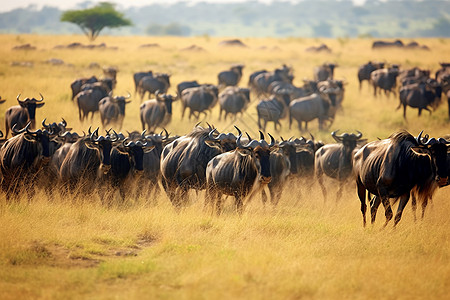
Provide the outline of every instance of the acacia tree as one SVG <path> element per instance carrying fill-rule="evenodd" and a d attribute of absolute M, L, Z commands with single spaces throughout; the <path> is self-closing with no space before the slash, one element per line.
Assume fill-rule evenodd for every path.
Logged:
<path fill-rule="evenodd" d="M 128 26 L 132 25 L 131 21 L 125 18 L 123 14 L 115 10 L 114 5 L 108 2 L 101 2 L 96 6 L 88 9 L 78 10 L 69 10 L 63 13 L 61 17 L 61 21 L 73 23 L 79 26 L 88 37 L 90 41 L 94 41 L 102 30 L 107 27 L 111 28 L 115 28 L 123 26 Z"/>

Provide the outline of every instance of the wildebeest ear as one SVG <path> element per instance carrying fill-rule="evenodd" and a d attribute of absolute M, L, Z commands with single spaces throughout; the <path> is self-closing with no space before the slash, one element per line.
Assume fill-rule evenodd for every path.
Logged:
<path fill-rule="evenodd" d="M 221 148 L 218 146 L 220 143 L 220 141 L 218 140 L 205 140 L 205 142 L 209 147 L 214 148 Z"/>
<path fill-rule="evenodd" d="M 411 147 L 411 150 L 416 154 L 422 156 L 429 156 L 430 153 L 428 149 L 423 147 Z"/>
<path fill-rule="evenodd" d="M 90 149 L 95 150 L 97 149 L 97 147 L 95 143 L 96 142 L 94 142 L 90 140 L 86 140 L 85 143 L 86 147 Z"/>
<path fill-rule="evenodd" d="M 36 106 L 38 108 L 42 107 L 45 103 L 37 103 Z"/>
<path fill-rule="evenodd" d="M 152 151 L 155 147 L 154 144 L 153 146 L 145 147 L 144 149 L 144 153 L 148 153 Z"/>
<path fill-rule="evenodd" d="M 34 142 L 35 140 L 32 134 L 25 133 L 24 135 L 24 139 L 30 142 Z"/>

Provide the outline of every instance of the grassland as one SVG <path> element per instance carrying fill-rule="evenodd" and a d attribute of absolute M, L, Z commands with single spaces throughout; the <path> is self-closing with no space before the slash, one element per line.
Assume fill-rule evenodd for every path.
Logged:
<path fill-rule="evenodd" d="M 25 200 L 12 204 L 6 204 L 2 195 L 0 199 L 0 299 L 139 299 L 143 298 L 184 299 L 379 299 L 445 299 L 450 292 L 450 260 L 449 187 L 437 192 L 423 220 L 414 221 L 409 203 L 398 227 L 382 229 L 384 218 L 381 208 L 376 224 L 363 229 L 359 204 L 354 187 L 350 184 L 343 197 L 335 201 L 330 179 L 330 199 L 325 203 L 317 186 L 308 194 L 298 185 L 287 188 L 277 208 L 263 206 L 258 196 L 248 203 L 244 214 L 237 217 L 228 201 L 223 216 L 217 217 L 203 211 L 203 194 L 191 194 L 192 203 L 179 214 L 174 211 L 165 195 L 149 195 L 114 208 L 104 208 L 95 194 L 88 199 L 63 199 L 57 196 L 50 199 L 41 192 L 28 204 Z M 450 60 L 450 41 L 446 39 L 421 39 L 417 41 L 430 47 L 431 51 L 370 50 L 371 40 L 274 39 L 243 39 L 248 48 L 224 48 L 217 45 L 222 39 L 204 37 L 190 38 L 100 37 L 98 42 L 117 49 L 78 50 L 54 49 L 54 45 L 66 45 L 72 42 L 86 43 L 83 36 L 0 35 L 0 96 L 9 100 L 0 107 L 0 124 L 4 123 L 4 110 L 15 103 L 18 92 L 25 97 L 44 94 L 46 105 L 37 112 L 38 123 L 45 117 L 52 122 L 64 117 L 70 126 L 79 131 L 85 130 L 92 124 L 79 122 L 77 109 L 70 99 L 70 84 L 75 78 L 94 75 L 101 76 L 101 70 L 88 68 L 91 62 L 119 68 L 116 94 L 133 92 L 132 72 L 147 70 L 171 73 L 172 94 L 177 83 L 184 80 L 215 83 L 217 73 L 235 63 L 245 63 L 244 76 L 241 85 L 245 86 L 249 73 L 264 68 L 270 70 L 285 64 L 293 67 L 296 76 L 294 83 L 301 86 L 303 78 L 311 78 L 313 67 L 327 61 L 339 63 L 334 76 L 348 80 L 343 108 L 329 131 L 319 132 L 315 121 L 310 124 L 310 131 L 318 138 L 331 143 L 330 130 L 349 131 L 360 130 L 370 140 L 386 137 L 395 130 L 405 129 L 416 135 L 422 129 L 433 137 L 449 133 L 447 107 L 443 103 L 431 116 L 426 112 L 419 118 L 416 111 L 407 110 L 408 121 L 404 121 L 400 110 L 396 111 L 398 98 L 374 97 L 366 84 L 359 93 L 356 76 L 357 66 L 370 60 L 384 60 L 390 63 L 399 63 L 404 68 L 417 66 L 435 71 L 439 67 L 438 62 Z M 234 123 L 218 120 L 218 107 L 207 120 L 223 131 L 230 130 L 234 124 L 254 134 L 257 130 L 255 100 L 245 115 Z M 135 97 L 127 109 L 123 131 L 140 130 L 139 113 L 139 99 Z M 168 130 L 173 134 L 183 134 L 189 131 L 197 121 L 180 120 L 179 103 L 174 103 L 174 116 Z M 266 130 L 277 136 L 301 136 L 295 125 L 290 131 L 284 119 L 281 131 L 275 133 L 271 123 Z M 334 50 L 331 54 L 313 54 L 303 51 L 309 46 L 324 43 Z M 30 51 L 11 51 L 12 46 L 29 43 L 38 49 Z M 13 61 L 32 61 L 35 67 L 10 66 Z M 203 47 L 205 52 L 180 51 L 193 44 Z M 51 58 L 60 58 L 67 64 L 55 66 L 44 62 Z M 139 45 L 157 42 L 161 47 L 141 49 Z M 100 126 L 97 115 L 92 125 Z"/>

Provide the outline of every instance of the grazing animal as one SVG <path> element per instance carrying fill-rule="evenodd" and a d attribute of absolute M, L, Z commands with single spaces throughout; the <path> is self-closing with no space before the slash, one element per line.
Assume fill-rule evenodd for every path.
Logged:
<path fill-rule="evenodd" d="M 29 199 L 32 197 L 37 180 L 41 174 L 46 174 L 42 170 L 49 162 L 51 154 L 49 144 L 51 138 L 53 137 L 52 132 L 45 130 L 30 131 L 31 121 L 23 128 L 19 130 L 15 124 L 12 128 L 15 136 L 4 142 L 0 149 L 0 169 L 3 179 L 0 184 L 2 189 L 6 194 L 6 199 L 9 201 L 12 195 L 18 196 L 20 190 L 27 190 Z"/>
<path fill-rule="evenodd" d="M 385 227 L 392 218 L 393 214 L 388 198 L 399 198 L 399 203 L 394 222 L 394 227 L 400 221 L 403 210 L 410 198 L 411 190 L 415 189 L 419 198 L 423 199 L 432 195 L 438 186 L 442 187 L 448 184 L 448 174 L 447 153 L 449 141 L 441 138 L 437 140 L 433 138 L 423 143 L 421 138 L 422 132 L 415 138 L 405 130 L 393 134 L 387 139 L 370 142 L 364 146 L 355 154 L 353 163 L 358 195 L 361 203 L 361 209 L 364 227 L 366 223 L 366 190 L 375 197 L 371 202 L 371 222 L 374 223 L 379 204 L 383 202 L 386 219 Z"/>
<path fill-rule="evenodd" d="M 330 121 L 329 126 L 333 122 L 336 110 L 336 94 L 339 90 L 332 88 L 321 88 L 319 92 L 306 97 L 304 97 L 291 101 L 289 105 L 289 128 L 291 128 L 293 118 L 298 122 L 298 129 L 302 132 L 302 122 L 305 122 L 305 130 L 307 130 L 307 123 L 317 118 L 319 121 L 319 130 L 322 130 L 326 121 Z"/>
<path fill-rule="evenodd" d="M 334 69 L 339 66 L 337 64 L 329 63 L 324 63 L 323 65 L 315 67 L 314 70 L 314 80 L 319 81 L 323 81 L 331 79 L 332 80 L 334 76 Z"/>
<path fill-rule="evenodd" d="M 126 104 L 128 104 L 132 101 L 127 101 L 131 96 L 129 92 L 127 96 L 108 96 L 99 101 L 99 109 L 101 120 L 103 127 L 107 126 L 111 123 L 118 125 L 119 129 L 122 127 L 124 116 L 125 118 L 125 110 Z"/>
<path fill-rule="evenodd" d="M 264 73 L 268 73 L 268 71 L 264 69 L 265 70 L 261 70 L 253 72 L 249 77 L 248 86 L 249 89 L 255 89 L 255 78 L 259 75 Z"/>
<path fill-rule="evenodd" d="M 170 87 L 170 75 L 168 74 L 155 74 L 157 75 L 150 76 L 146 76 L 141 79 L 138 85 L 138 93 L 139 93 L 141 97 L 141 102 L 148 91 L 149 97 L 149 98 L 158 91 L 163 94 L 167 93 L 167 92 Z"/>
<path fill-rule="evenodd" d="M 275 131 L 278 124 L 281 130 L 280 120 L 287 116 L 288 109 L 290 101 L 290 95 L 286 90 L 281 90 L 278 94 L 274 95 L 270 98 L 265 100 L 262 100 L 257 104 L 258 124 L 259 129 L 265 131 L 267 122 L 274 122 Z M 261 120 L 263 121 L 263 125 L 261 125 Z"/>
<path fill-rule="evenodd" d="M 349 180 L 352 174 L 353 164 L 353 156 L 357 149 L 357 144 L 361 139 L 362 133 L 358 131 L 358 134 L 351 134 L 345 133 L 337 136 L 337 131 L 333 131 L 331 134 L 338 144 L 327 144 L 320 148 L 315 154 L 315 172 L 317 180 L 321 188 L 323 195 L 325 201 L 327 197 L 327 194 L 325 186 L 323 182 L 323 176 L 325 175 L 339 181 L 339 184 L 336 196 L 336 201 L 341 198 L 344 186 Z"/>
<path fill-rule="evenodd" d="M 160 94 L 158 91 L 156 94 L 156 99 L 152 99 L 146 101 L 140 105 L 140 118 L 142 126 L 142 130 L 145 130 L 147 125 L 149 132 L 153 132 L 159 127 L 163 128 L 165 126 L 171 121 L 172 115 L 172 102 L 177 100 L 177 98 L 171 95 L 165 94 Z"/>
<path fill-rule="evenodd" d="M 404 86 L 400 88 L 399 93 L 400 103 L 397 109 L 403 106 L 403 116 L 406 120 L 406 107 L 409 106 L 418 109 L 418 116 L 422 115 L 421 114 L 422 110 L 428 110 L 431 115 L 431 111 L 428 107 L 436 108 L 439 104 L 441 100 L 442 91 L 442 87 L 435 80 L 429 79 L 427 82 L 417 83 Z"/>
<path fill-rule="evenodd" d="M 103 85 L 91 84 L 91 85 L 83 87 L 84 90 L 77 94 L 75 99 L 78 106 L 79 112 L 79 120 L 82 122 L 88 118 L 89 113 L 91 113 L 91 123 L 95 112 L 99 111 L 99 104 L 100 100 L 106 97 L 110 94 L 110 90 Z"/>
<path fill-rule="evenodd" d="M 34 98 L 25 98 L 24 100 L 20 100 L 20 93 L 16 98 L 19 104 L 19 105 L 8 108 L 5 113 L 5 138 L 7 138 L 10 129 L 15 126 L 17 130 L 22 129 L 30 122 L 30 129 L 35 129 L 35 122 L 36 108 L 42 107 L 45 103 L 42 102 L 44 99 L 40 93 L 41 99 L 38 100 Z"/>
<path fill-rule="evenodd" d="M 399 68 L 385 68 L 376 70 L 371 73 L 371 81 L 374 88 L 374 96 L 377 97 L 377 89 L 379 88 L 381 94 L 381 90 L 384 90 L 386 95 L 389 95 L 389 92 L 393 92 L 396 96 L 396 92 L 395 90 L 397 78 L 399 74 Z"/>
<path fill-rule="evenodd" d="M 264 184 L 268 184 L 271 180 L 270 165 L 270 152 L 275 144 L 275 142 L 272 136 L 270 145 L 264 140 L 252 140 L 244 146 L 241 142 L 241 134 L 236 141 L 237 145 L 236 149 L 216 156 L 209 161 L 206 168 L 207 198 L 204 205 L 216 206 L 216 213 L 221 215 L 222 207 L 222 194 L 233 196 L 235 197 L 236 210 L 240 215 L 243 211 L 245 198 Z"/>
<path fill-rule="evenodd" d="M 189 119 L 190 121 L 192 114 L 197 120 L 200 116 L 200 112 L 206 115 L 206 111 L 210 111 L 216 104 L 218 100 L 218 88 L 213 85 L 202 85 L 199 87 L 194 87 L 183 90 L 181 98 L 182 110 L 182 118 L 183 120 L 186 108 L 189 108 Z"/>
<path fill-rule="evenodd" d="M 206 184 L 206 174 L 205 172 L 208 162 L 223 151 L 218 141 L 214 137 L 213 127 L 203 128 L 197 125 L 192 132 L 175 140 L 164 147 L 161 157 L 161 163 L 160 165 L 162 177 L 162 184 L 175 209 L 187 204 L 188 200 L 187 193 L 189 189 L 201 190 L 205 188 Z"/>
<path fill-rule="evenodd" d="M 151 71 L 143 72 L 138 72 L 133 74 L 133 79 L 135 87 L 135 96 L 138 90 L 138 86 L 141 79 L 147 76 L 153 76 L 153 72 L 150 70 Z"/>
<path fill-rule="evenodd" d="M 229 86 L 237 86 L 239 83 L 241 79 L 242 75 L 242 70 L 244 67 L 244 65 L 235 65 L 230 68 L 230 70 L 220 72 L 218 75 L 218 86 L 221 88 Z"/>
<path fill-rule="evenodd" d="M 93 76 L 89 78 L 83 78 L 77 79 L 71 83 L 72 97 L 71 99 L 73 100 L 80 91 L 81 93 L 82 87 L 85 83 L 86 84 L 94 83 L 100 81 L 94 76 Z"/>
<path fill-rule="evenodd" d="M 178 98 L 181 98 L 182 94 L 183 91 L 188 88 L 195 87 L 200 87 L 201 85 L 195 80 L 193 81 L 184 81 L 178 84 L 177 87 L 177 94 Z"/>
<path fill-rule="evenodd" d="M 234 115 L 235 120 L 238 113 L 243 113 L 246 109 L 250 101 L 250 89 L 245 88 L 233 87 L 228 87 L 219 94 L 218 102 L 220 106 L 219 119 L 221 121 L 222 112 L 224 112 L 224 119 L 227 119 L 228 114 Z"/>
<path fill-rule="evenodd" d="M 283 64 L 283 68 L 276 69 L 272 72 L 265 72 L 258 75 L 254 78 L 252 87 L 254 88 L 255 92 L 258 97 L 262 95 L 269 95 L 269 87 L 272 82 L 279 81 L 283 82 L 292 83 L 294 77 L 291 73 L 292 69 Z"/>
<path fill-rule="evenodd" d="M 360 66 L 357 74 L 359 82 L 359 90 L 361 90 L 363 81 L 366 80 L 370 82 L 371 77 L 370 77 L 372 72 L 379 69 L 383 69 L 385 64 L 384 62 L 373 62 L 369 61 L 368 63 Z"/>

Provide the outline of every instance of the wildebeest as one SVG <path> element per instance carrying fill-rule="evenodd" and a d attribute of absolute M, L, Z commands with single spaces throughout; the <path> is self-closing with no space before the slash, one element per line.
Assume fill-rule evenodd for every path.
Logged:
<path fill-rule="evenodd" d="M 31 121 L 23 128 L 18 130 L 16 124 L 11 128 L 15 136 L 7 140 L 0 149 L 0 168 L 3 179 L 1 183 L 2 190 L 6 193 L 6 198 L 9 199 L 13 194 L 17 195 L 21 189 L 27 190 L 30 199 L 35 188 L 35 184 L 41 173 L 42 168 L 49 163 L 50 155 L 49 142 L 52 136 L 52 132 L 39 129 L 35 131 L 30 131 Z"/>
<path fill-rule="evenodd" d="M 193 81 L 184 81 L 178 84 L 177 87 L 177 94 L 178 98 L 181 98 L 182 93 L 185 89 L 193 87 L 200 87 L 200 84 L 195 80 Z"/>
<path fill-rule="evenodd" d="M 354 170 L 356 178 L 358 196 L 360 200 L 364 227 L 366 223 L 366 191 L 376 196 L 371 202 L 371 222 L 375 222 L 376 212 L 380 202 L 384 204 L 386 219 L 385 227 L 392 217 L 392 211 L 388 198 L 399 198 L 399 204 L 394 221 L 394 226 L 401 220 L 402 212 L 410 197 L 411 190 L 415 188 L 420 199 L 432 195 L 437 186 L 441 187 L 448 184 L 447 147 L 450 142 L 441 138 L 437 140 L 433 138 L 425 142 L 421 138 L 422 132 L 416 138 L 406 131 L 401 131 L 393 134 L 387 139 L 370 142 L 361 148 L 354 156 Z"/>
<path fill-rule="evenodd" d="M 206 180 L 206 175 L 205 171 L 208 163 L 211 159 L 222 152 L 219 142 L 212 136 L 213 132 L 213 127 L 203 128 L 197 125 L 189 135 L 181 137 L 164 147 L 161 157 L 161 163 L 160 165 L 162 177 L 162 184 L 170 200 L 175 207 L 179 208 L 187 203 L 187 193 L 189 189 L 201 190 L 205 188 Z"/>
<path fill-rule="evenodd" d="M 238 113 L 243 113 L 246 109 L 250 101 L 250 89 L 246 88 L 232 87 L 228 87 L 219 94 L 218 102 L 220 106 L 219 119 L 221 121 L 222 112 L 225 111 L 224 119 L 226 120 L 228 114 L 233 114 L 235 119 Z"/>
<path fill-rule="evenodd" d="M 189 120 L 193 114 L 198 120 L 200 113 L 204 113 L 206 115 L 206 111 L 212 109 L 216 104 L 218 100 L 218 88 L 213 85 L 202 85 L 198 87 L 187 88 L 183 91 L 181 96 L 182 114 L 183 119 L 186 108 L 189 108 Z"/>
<path fill-rule="evenodd" d="M 219 88 L 221 88 L 229 86 L 237 86 L 239 83 L 241 79 L 242 75 L 242 70 L 244 67 L 244 65 L 235 65 L 231 66 L 230 70 L 220 72 L 218 75 L 218 84 Z"/>
<path fill-rule="evenodd" d="M 275 131 L 278 124 L 281 130 L 280 120 L 287 116 L 288 109 L 290 101 L 290 94 L 286 91 L 282 90 L 270 98 L 265 100 L 261 100 L 256 106 L 258 117 L 258 127 L 264 131 L 265 131 L 267 122 L 274 122 Z M 261 120 L 263 121 L 263 125 L 261 125 Z"/>
<path fill-rule="evenodd" d="M 251 74 L 250 74 L 248 83 L 248 87 L 249 89 L 253 89 L 255 88 L 255 84 L 254 81 L 257 76 L 264 73 L 268 73 L 268 71 L 264 69 L 265 70 L 262 70 L 256 71 Z"/>
<path fill-rule="evenodd" d="M 359 88 L 361 91 L 362 83 L 366 79 L 369 83 L 371 78 L 370 76 L 372 72 L 379 69 L 383 69 L 385 64 L 384 62 L 373 62 L 369 61 L 368 63 L 360 66 L 357 74 L 359 82 Z"/>
<path fill-rule="evenodd" d="M 71 83 L 72 97 L 71 99 L 73 100 L 77 94 L 81 91 L 82 86 L 85 84 L 98 82 L 98 80 L 96 76 L 92 76 L 89 78 L 83 78 L 77 79 Z"/>
<path fill-rule="evenodd" d="M 269 93 L 269 87 L 272 82 L 277 81 L 292 83 L 294 77 L 290 68 L 285 65 L 282 66 L 284 67 L 275 69 L 273 72 L 268 72 L 262 73 L 256 76 L 253 81 L 252 87 L 255 91 L 257 96 L 264 95 Z"/>
<path fill-rule="evenodd" d="M 111 123 L 118 125 L 119 129 L 122 127 L 123 121 L 125 114 L 125 110 L 126 104 L 128 104 L 132 101 L 127 101 L 131 96 L 128 92 L 128 96 L 108 96 L 99 101 L 99 108 L 100 116 L 103 127 L 105 127 Z"/>
<path fill-rule="evenodd" d="M 130 196 L 130 191 L 133 181 L 143 175 L 144 167 L 144 153 L 150 151 L 155 147 L 150 145 L 145 141 L 144 131 L 142 134 L 142 140 L 133 141 L 126 139 L 120 144 L 112 148 L 111 153 L 111 168 L 108 179 L 112 189 L 114 190 L 118 189 L 122 200 L 125 201 L 127 193 Z"/>
<path fill-rule="evenodd" d="M 75 99 L 78 106 L 79 112 L 79 120 L 82 122 L 88 118 L 89 113 L 91 113 L 91 123 L 95 114 L 99 109 L 99 104 L 100 100 L 106 97 L 110 94 L 110 90 L 106 88 L 102 85 L 94 85 L 89 86 L 84 90 L 77 94 Z"/>
<path fill-rule="evenodd" d="M 142 130 L 145 130 L 147 125 L 149 132 L 153 132 L 159 127 L 163 128 L 166 125 L 171 121 L 172 113 L 172 102 L 177 100 L 177 98 L 171 95 L 167 94 L 161 94 L 157 90 L 155 99 L 148 100 L 140 105 L 140 118 L 142 126 Z"/>
<path fill-rule="evenodd" d="M 138 86 L 141 79 L 147 76 L 153 76 L 153 72 L 150 70 L 151 71 L 143 72 L 138 72 L 133 74 L 133 79 L 135 87 L 135 94 L 136 94 L 138 90 Z"/>
<path fill-rule="evenodd" d="M 13 106 L 7 109 L 5 113 L 5 137 L 7 138 L 10 129 L 15 125 L 17 130 L 24 128 L 30 121 L 30 129 L 34 129 L 35 125 L 35 120 L 36 108 L 42 107 L 45 103 L 42 102 L 44 99 L 40 93 L 41 99 L 38 100 L 34 98 L 25 98 L 24 100 L 20 100 L 20 93 L 16 98 L 19 104 L 20 105 Z"/>
<path fill-rule="evenodd" d="M 395 87 L 396 87 L 397 76 L 399 75 L 399 70 L 398 68 L 394 68 L 390 67 L 392 68 L 388 68 L 380 69 L 376 70 L 371 73 L 371 81 L 374 88 L 374 96 L 377 96 L 377 88 L 379 88 L 381 94 L 381 90 L 384 90 L 386 95 L 391 91 L 396 95 Z"/>
<path fill-rule="evenodd" d="M 336 200 L 339 200 L 342 195 L 342 192 L 346 182 L 350 179 L 353 170 L 353 157 L 357 146 L 357 142 L 361 140 L 362 133 L 358 131 L 358 134 L 353 134 L 344 133 L 340 135 L 337 135 L 337 131 L 333 131 L 331 134 L 338 144 L 327 144 L 320 148 L 315 154 L 315 172 L 317 180 L 321 188 L 323 195 L 325 201 L 327 197 L 326 189 L 323 180 L 323 174 L 339 181 L 337 189 Z"/>
<path fill-rule="evenodd" d="M 334 76 L 334 69 L 339 66 L 338 65 L 333 63 L 324 63 L 323 65 L 315 67 L 314 70 L 314 80 L 319 81 L 324 81 L 330 79 L 332 80 Z"/>
<path fill-rule="evenodd" d="M 80 139 L 72 144 L 63 161 L 60 168 L 60 179 L 64 188 L 72 193 L 81 193 L 85 194 L 92 193 L 94 188 L 98 185 L 97 182 L 99 178 L 108 173 L 111 168 L 111 149 L 118 140 L 118 136 L 111 136 L 108 131 L 107 136 L 102 135 L 98 136 L 98 128 L 89 135 Z"/>
<path fill-rule="evenodd" d="M 395 47 L 402 48 L 404 45 L 402 41 L 400 40 L 395 40 L 394 42 L 382 41 L 374 41 L 372 45 L 372 49 L 377 49 L 384 48 Z"/>
<path fill-rule="evenodd" d="M 216 156 L 209 161 L 206 169 L 207 197 L 205 206 L 209 203 L 212 207 L 215 203 L 217 214 L 220 214 L 222 209 L 222 194 L 233 196 L 235 197 L 235 202 L 237 213 L 243 213 L 244 199 L 262 184 L 267 184 L 271 181 L 270 164 L 270 152 L 275 143 L 272 136 L 270 145 L 264 140 L 252 140 L 244 146 L 241 142 L 241 135 L 239 135 L 236 142 L 238 147 L 234 150 Z"/>
<path fill-rule="evenodd" d="M 330 90 L 332 89 L 334 90 L 336 107 L 340 109 L 342 109 L 342 104 L 344 97 L 345 92 L 345 88 L 344 85 L 348 83 L 345 82 L 347 81 L 341 80 L 330 79 L 325 81 L 321 81 L 317 83 L 317 89 L 326 89 Z"/>
<path fill-rule="evenodd" d="M 448 114 L 450 119 L 450 63 L 440 63 L 441 67 L 436 73 L 435 76 L 436 81 L 441 85 L 443 93 L 447 96 L 448 108 Z"/>
<path fill-rule="evenodd" d="M 302 122 L 305 122 L 305 130 L 307 130 L 307 124 L 308 122 L 317 118 L 319 121 L 319 130 L 322 130 L 326 121 L 330 121 L 329 126 L 333 122 L 336 110 L 336 94 L 339 90 L 332 88 L 331 89 L 323 88 L 318 92 L 306 97 L 304 97 L 291 101 L 289 105 L 289 128 L 291 128 L 293 118 L 298 122 L 298 129 L 302 132 Z"/>
<path fill-rule="evenodd" d="M 172 75 L 161 73 L 157 73 L 156 75 L 150 76 L 146 76 L 141 79 L 138 85 L 138 92 L 141 97 L 141 102 L 148 91 L 149 98 L 158 91 L 163 94 L 167 93 L 167 92 L 170 87 L 170 76 Z"/>
<path fill-rule="evenodd" d="M 436 108 L 441 101 L 442 87 L 434 80 L 430 79 L 426 82 L 412 84 L 401 87 L 399 91 L 400 103 L 397 109 L 403 106 L 403 116 L 406 120 L 406 107 L 409 106 L 418 109 L 418 115 L 421 115 L 422 110 L 428 110 L 431 115 L 431 111 L 428 107 Z"/>

